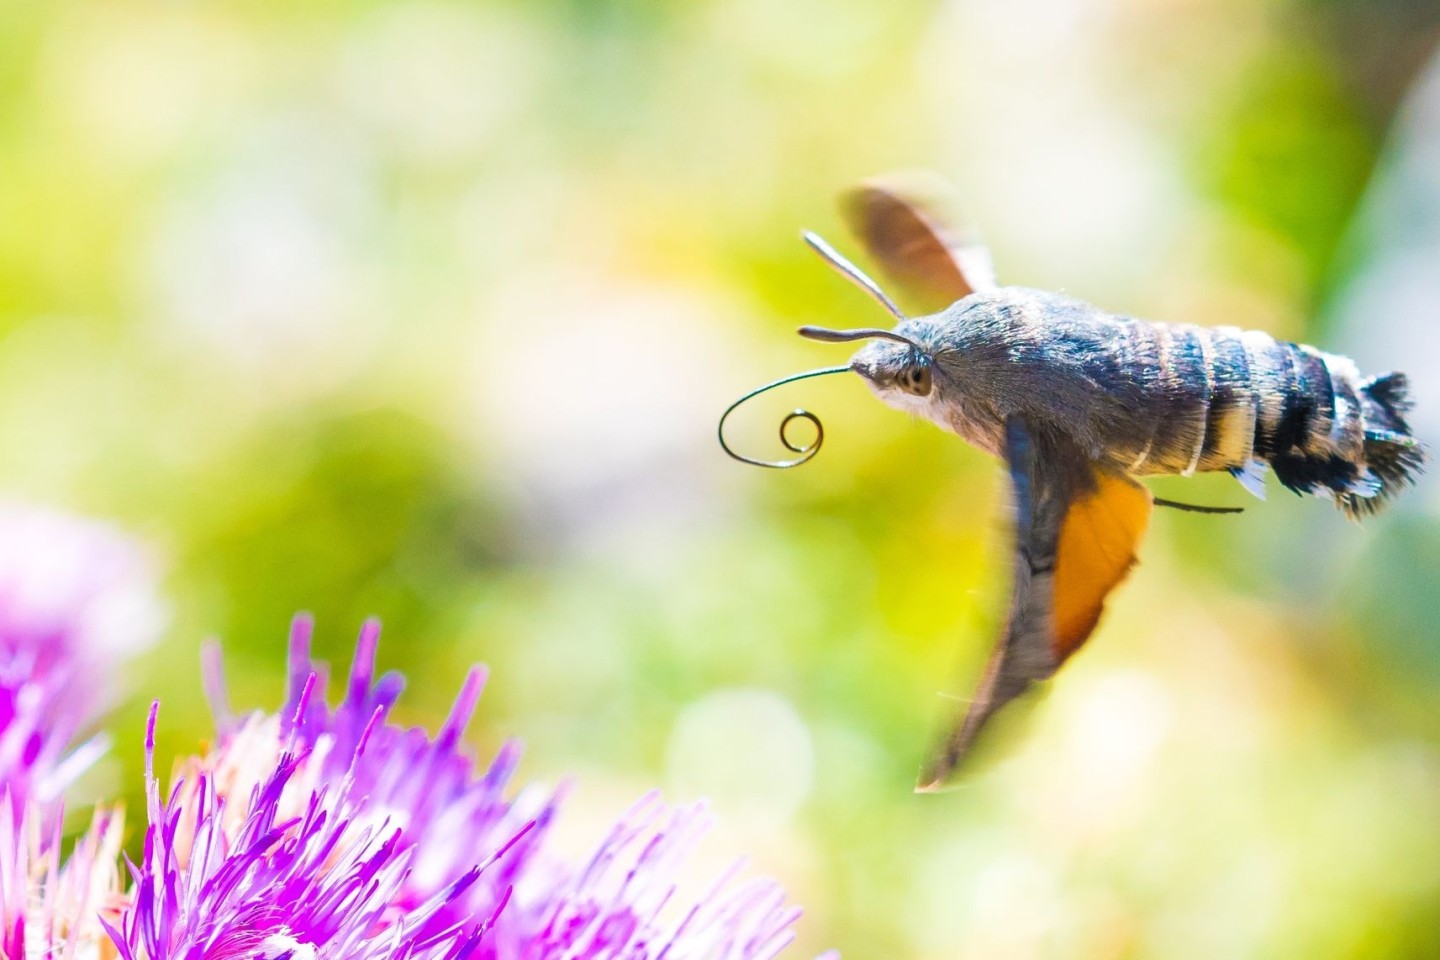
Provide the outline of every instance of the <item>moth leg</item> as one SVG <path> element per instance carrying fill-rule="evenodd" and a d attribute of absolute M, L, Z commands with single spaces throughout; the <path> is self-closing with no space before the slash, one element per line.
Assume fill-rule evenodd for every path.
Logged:
<path fill-rule="evenodd" d="M 1153 504 L 1158 507 L 1164 507 L 1179 510 L 1185 512 L 1191 512 L 1204 514 L 1221 515 L 1236 514 L 1244 512 L 1244 508 L 1238 507 L 1219 507 L 1193 504 L 1154 497 Z"/>

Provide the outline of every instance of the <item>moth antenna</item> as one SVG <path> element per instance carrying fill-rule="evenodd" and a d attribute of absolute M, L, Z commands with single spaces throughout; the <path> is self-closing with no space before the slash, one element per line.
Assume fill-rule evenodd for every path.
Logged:
<path fill-rule="evenodd" d="M 924 348 L 913 340 L 890 330 L 879 328 L 861 328 L 841 331 L 809 325 L 798 328 L 797 333 L 806 338 L 826 342 L 845 342 L 864 339 L 877 338 L 903 343 L 924 354 Z"/>
<path fill-rule="evenodd" d="M 724 431 L 726 420 L 735 409 L 756 396 L 780 386 L 801 380 L 826 375 L 849 372 L 851 368 L 846 365 L 814 370 L 782 378 L 752 390 L 735 401 L 724 411 L 717 426 L 717 437 L 722 448 L 733 459 L 747 464 L 776 469 L 787 469 L 805 463 L 817 454 L 824 440 L 823 425 L 817 416 L 805 409 L 797 409 L 784 416 L 779 427 L 779 436 L 782 446 L 800 456 L 789 460 L 768 461 L 749 457 L 735 452 L 726 441 Z M 816 436 L 810 443 L 798 445 L 787 436 L 788 426 L 797 419 L 809 421 L 816 429 Z"/>
<path fill-rule="evenodd" d="M 876 283 L 817 234 L 807 230 L 802 233 L 803 240 L 835 269 L 864 290 L 882 305 L 892 316 L 901 321 L 907 319 L 895 303 Z"/>

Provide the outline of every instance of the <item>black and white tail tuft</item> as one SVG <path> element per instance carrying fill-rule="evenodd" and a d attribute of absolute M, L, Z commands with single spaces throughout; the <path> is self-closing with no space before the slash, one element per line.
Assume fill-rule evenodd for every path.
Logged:
<path fill-rule="evenodd" d="M 1411 434 L 1405 415 L 1411 408 L 1407 379 L 1402 372 L 1393 372 L 1371 378 L 1361 383 L 1359 393 L 1362 409 L 1364 432 L 1363 454 L 1366 464 L 1379 483 L 1379 490 L 1373 498 L 1350 497 L 1344 505 L 1353 516 L 1377 512 L 1386 501 L 1414 482 L 1426 459 L 1425 447 Z"/>

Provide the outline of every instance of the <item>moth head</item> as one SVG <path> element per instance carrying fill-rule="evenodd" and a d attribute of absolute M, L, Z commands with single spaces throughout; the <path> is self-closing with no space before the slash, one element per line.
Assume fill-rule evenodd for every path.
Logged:
<path fill-rule="evenodd" d="M 807 231 L 802 237 L 833 268 L 867 292 L 899 322 L 897 329 L 867 328 L 840 331 L 811 326 L 800 327 L 799 333 L 807 338 L 829 342 L 872 340 L 852 358 L 850 369 L 861 375 L 872 389 L 884 399 L 899 406 L 911 406 L 913 402 L 928 397 L 933 388 L 931 351 L 917 338 L 915 326 L 874 281 L 816 234 Z"/>
<path fill-rule="evenodd" d="M 875 298 L 899 323 L 894 330 L 879 328 L 836 330 L 811 326 L 800 327 L 801 336 L 826 342 L 872 341 L 857 351 L 849 364 L 804 372 L 777 380 L 749 392 L 730 405 L 722 415 L 716 429 L 720 446 L 734 459 L 754 465 L 775 468 L 790 468 L 806 462 L 818 452 L 825 435 L 818 417 L 804 409 L 796 409 L 780 422 L 779 439 L 784 448 L 799 456 L 778 460 L 764 460 L 737 453 L 725 440 L 725 423 L 734 410 L 754 397 L 780 386 L 813 377 L 855 372 L 886 402 L 893 406 L 934 416 L 930 401 L 934 387 L 934 354 L 920 338 L 924 322 L 909 321 L 878 285 L 815 234 L 806 231 L 804 238 L 828 263 Z M 786 430 L 797 420 L 808 422 L 814 429 L 814 438 L 808 443 L 797 442 Z"/>
<path fill-rule="evenodd" d="M 923 400 L 929 397 L 934 387 L 932 371 L 934 358 L 923 343 L 902 331 L 889 329 L 865 328 L 841 331 L 811 326 L 802 327 L 798 332 L 805 337 L 826 342 L 841 342 L 866 339 L 871 340 L 854 355 L 849 367 L 863 378 L 872 389 L 883 398 L 894 400 L 906 405 L 905 401 Z"/>

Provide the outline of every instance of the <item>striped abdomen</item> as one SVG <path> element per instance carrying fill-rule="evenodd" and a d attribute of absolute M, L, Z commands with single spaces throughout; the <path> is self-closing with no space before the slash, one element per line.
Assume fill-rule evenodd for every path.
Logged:
<path fill-rule="evenodd" d="M 1258 493 L 1259 467 L 1268 462 L 1282 484 L 1293 491 L 1333 497 L 1346 512 L 1355 515 L 1373 512 L 1420 467 L 1424 455 L 1403 417 L 1409 406 L 1403 373 L 1363 379 L 1351 360 L 1253 331 L 1151 323 L 1116 318 L 1126 331 L 1128 365 L 1133 379 L 1140 383 L 1153 427 L 1126 467 L 1134 474 L 1189 473 L 1227 469 Z"/>

